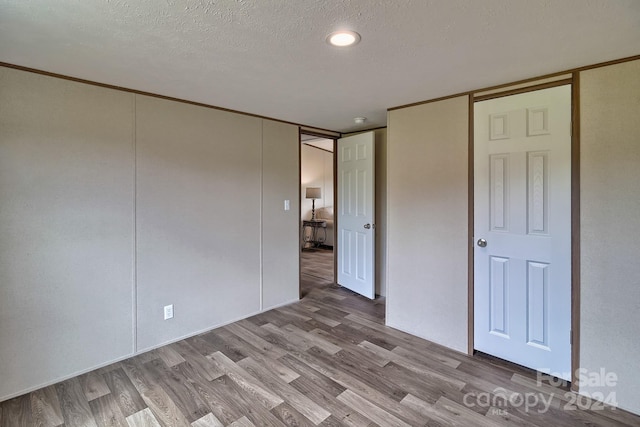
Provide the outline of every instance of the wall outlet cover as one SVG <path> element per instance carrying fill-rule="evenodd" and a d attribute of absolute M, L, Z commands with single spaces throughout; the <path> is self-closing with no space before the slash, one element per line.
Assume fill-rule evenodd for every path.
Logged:
<path fill-rule="evenodd" d="M 173 304 L 165 306 L 164 307 L 164 320 L 166 320 L 170 319 L 174 317 L 174 308 Z"/>

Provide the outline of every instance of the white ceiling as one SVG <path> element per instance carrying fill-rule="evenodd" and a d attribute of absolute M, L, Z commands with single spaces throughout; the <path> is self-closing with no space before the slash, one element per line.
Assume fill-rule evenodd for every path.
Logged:
<path fill-rule="evenodd" d="M 640 0 L 151 0 L 0 0 L 0 61 L 109 84 L 160 94 L 343 132 L 386 125 L 386 108 L 640 54 Z M 354 47 L 339 49 L 325 43 L 326 34 L 338 29 L 351 29 L 361 33 L 362 41 Z M 369 118 L 364 125 L 354 125 L 356 115 Z"/>

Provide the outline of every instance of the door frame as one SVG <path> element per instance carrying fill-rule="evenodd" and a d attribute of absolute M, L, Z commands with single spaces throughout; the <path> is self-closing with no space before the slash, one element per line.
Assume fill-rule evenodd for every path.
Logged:
<path fill-rule="evenodd" d="M 333 255 L 334 273 L 333 282 L 337 284 L 337 259 L 338 253 L 337 244 L 337 218 L 335 214 L 337 210 L 337 157 L 336 153 L 337 147 L 337 140 L 342 137 L 341 133 L 332 134 L 319 132 L 315 130 L 310 130 L 299 126 L 298 131 L 299 135 L 298 158 L 299 171 L 298 176 L 298 194 L 302 195 L 302 184 L 301 180 L 302 172 L 302 135 L 308 135 L 325 139 L 329 139 L 333 141 L 332 165 L 333 183 L 333 196 L 334 218 L 333 240 L 334 244 L 333 249 Z M 302 242 L 302 221 L 301 217 L 302 205 L 302 199 L 300 195 L 298 206 L 298 218 L 299 222 L 298 229 L 299 233 L 298 242 Z M 298 257 L 299 271 L 301 271 L 301 263 L 302 247 L 298 243 Z M 299 277 L 299 298 L 302 299 L 302 290 L 300 282 L 300 272 Z"/>
<path fill-rule="evenodd" d="M 580 110 L 579 93 L 580 87 L 579 72 L 573 71 L 569 77 L 538 83 L 541 80 L 533 80 L 523 87 L 503 87 L 492 93 L 475 92 L 469 93 L 468 125 L 468 256 L 468 354 L 473 356 L 474 352 L 474 222 L 474 157 L 475 153 L 474 134 L 474 107 L 476 102 L 570 84 L 571 88 L 571 299 L 571 390 L 578 392 L 578 382 L 577 373 L 580 361 Z"/>

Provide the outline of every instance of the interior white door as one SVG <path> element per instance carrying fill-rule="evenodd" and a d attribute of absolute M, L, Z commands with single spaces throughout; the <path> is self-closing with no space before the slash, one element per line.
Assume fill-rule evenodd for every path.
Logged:
<path fill-rule="evenodd" d="M 474 347 L 478 350 L 565 379 L 570 379 L 571 363 L 570 329 L 571 325 L 571 87 L 568 85 L 479 102 L 474 106 L 474 319 Z"/>
<path fill-rule="evenodd" d="M 338 156 L 337 162 L 338 196 L 337 228 L 338 284 L 371 299 L 375 298 L 375 169 L 374 131 L 339 139 L 337 144 Z"/>

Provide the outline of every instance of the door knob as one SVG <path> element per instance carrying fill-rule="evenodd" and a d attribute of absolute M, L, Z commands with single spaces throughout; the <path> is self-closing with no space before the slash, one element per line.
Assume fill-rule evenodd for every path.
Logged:
<path fill-rule="evenodd" d="M 365 230 L 366 229 L 370 229 L 371 228 L 371 224 L 368 223 L 364 225 Z"/>
<path fill-rule="evenodd" d="M 480 247 L 484 247 L 483 248 L 487 246 L 487 242 L 486 240 L 481 238 L 477 241 L 477 245 Z"/>

